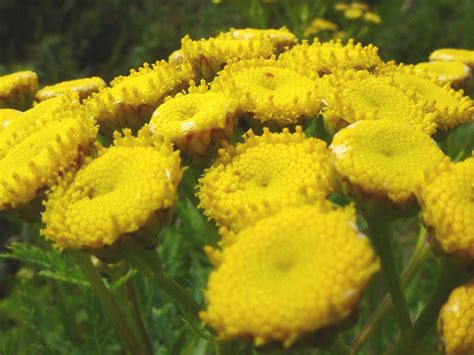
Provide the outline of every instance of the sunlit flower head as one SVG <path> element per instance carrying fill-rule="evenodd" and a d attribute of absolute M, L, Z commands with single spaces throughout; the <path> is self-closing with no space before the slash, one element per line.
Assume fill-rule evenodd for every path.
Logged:
<path fill-rule="evenodd" d="M 474 158 L 471 157 L 462 162 L 450 165 L 449 169 L 441 173 L 436 172 L 430 175 L 427 182 L 421 186 L 419 194 L 419 200 L 422 207 L 422 216 L 424 222 L 432 232 L 434 237 L 445 252 L 450 254 L 454 253 L 467 254 L 474 260 Z"/>
<path fill-rule="evenodd" d="M 369 11 L 365 13 L 363 17 L 364 21 L 370 23 L 378 25 L 378 24 L 382 23 L 382 21 L 381 17 L 377 14 Z"/>
<path fill-rule="evenodd" d="M 441 309 L 438 321 L 438 332 L 440 337 L 443 353 L 447 355 L 462 355 L 474 353 L 474 283 L 472 280 L 470 283 L 458 287 L 451 292 L 448 300 Z"/>
<path fill-rule="evenodd" d="M 29 108 L 31 105 L 35 94 L 38 88 L 38 79 L 36 73 L 29 71 L 22 71 L 2 76 L 0 76 L 0 108 L 10 108 L 22 110 Z"/>
<path fill-rule="evenodd" d="M 470 67 L 471 69 L 474 68 L 474 50 L 460 49 L 452 49 L 449 48 L 445 49 L 440 49 L 436 50 L 430 54 L 429 59 L 432 61 L 457 61 L 462 62 Z"/>
<path fill-rule="evenodd" d="M 64 174 L 72 167 L 78 163 L 90 144 L 95 140 L 97 130 L 94 121 L 82 110 L 78 108 L 63 114 L 50 122 L 32 128 L 27 136 L 20 129 L 25 127 L 16 123 L 31 119 L 25 112 L 22 117 L 15 120 L 0 132 L 5 140 L 0 148 L 0 210 L 8 209 L 27 204 L 56 181 L 60 175 Z M 14 128 L 19 128 L 17 137 Z"/>
<path fill-rule="evenodd" d="M 189 155 L 203 156 L 211 147 L 219 145 L 221 141 L 229 137 L 232 133 L 236 116 L 236 104 L 234 100 L 221 93 L 208 91 L 206 84 L 200 86 L 190 88 L 189 93 L 185 94 L 181 93 L 172 98 L 168 98 L 165 102 L 156 109 L 152 116 L 149 127 L 153 132 L 169 138 L 180 149 Z"/>
<path fill-rule="evenodd" d="M 274 48 L 272 40 L 269 36 L 262 35 L 247 39 L 221 38 L 215 38 L 203 39 L 195 41 L 186 36 L 181 41 L 183 57 L 192 64 L 196 76 L 203 78 L 210 82 L 218 72 L 228 63 L 238 60 L 256 58 L 269 58 L 274 52 Z"/>
<path fill-rule="evenodd" d="M 472 101 L 469 97 L 465 96 L 463 90 L 455 91 L 447 84 L 441 86 L 431 77 L 426 74 L 417 74 L 414 70 L 413 66 L 392 66 L 390 65 L 380 71 L 380 75 L 388 76 L 393 79 L 393 83 L 403 91 L 414 93 L 414 99 L 424 111 L 434 113 L 434 117 L 437 127 L 443 129 L 448 129 L 473 120 L 474 107 Z"/>
<path fill-rule="evenodd" d="M 455 61 L 437 61 L 433 62 L 427 62 L 419 63 L 415 65 L 414 70 L 417 73 L 423 74 L 427 74 L 435 77 L 439 84 L 448 84 L 455 88 L 459 88 L 464 87 L 471 77 L 472 73 L 470 67 L 465 64 L 461 62 Z"/>
<path fill-rule="evenodd" d="M 121 237 L 134 239 L 133 233 L 138 231 L 154 220 L 162 218 L 162 213 L 169 210 L 174 204 L 181 173 L 179 153 L 173 151 L 172 145 L 158 136 L 151 136 L 146 128 L 139 131 L 137 138 L 127 128 L 122 136 L 116 132 L 114 143 L 111 147 L 102 149 L 97 158 L 88 160 L 77 172 L 68 172 L 58 184 L 52 188 L 45 203 L 46 209 L 42 217 L 45 226 L 41 233 L 59 248 L 74 248 L 96 250 L 121 242 Z"/>
<path fill-rule="evenodd" d="M 329 31 L 331 32 L 336 31 L 340 28 L 337 24 L 326 19 L 321 17 L 316 17 L 318 18 L 313 19 L 311 23 L 309 25 L 305 30 L 303 35 L 306 39 L 307 38 L 320 32 L 325 31 Z"/>
<path fill-rule="evenodd" d="M 237 99 L 239 113 L 245 116 L 270 125 L 285 126 L 297 123 L 304 119 L 314 117 L 320 111 L 321 101 L 314 76 L 309 72 L 295 68 L 291 68 L 273 59 L 253 59 L 230 64 L 223 69 L 211 84 L 211 91 L 222 92 Z"/>
<path fill-rule="evenodd" d="M 146 63 L 138 70 L 131 70 L 130 75 L 125 77 L 121 76 L 116 78 L 111 82 L 111 86 L 102 89 L 84 101 L 84 105 L 93 113 L 103 133 L 111 135 L 113 131 L 126 127 L 136 131 L 148 122 L 157 106 L 162 103 L 165 97 L 180 91 L 187 86 L 188 82 L 192 77 L 192 71 L 190 65 L 177 65 L 161 61 L 151 65 Z"/>
<path fill-rule="evenodd" d="M 50 86 L 47 86 L 38 91 L 35 96 L 36 101 L 43 101 L 54 97 L 72 93 L 78 93 L 81 100 L 82 100 L 88 97 L 93 93 L 98 91 L 106 86 L 104 80 L 98 77 L 93 77 L 89 78 L 85 78 L 61 82 Z"/>
<path fill-rule="evenodd" d="M 416 95 L 412 92 L 402 90 L 395 85 L 393 79 L 388 77 L 377 77 L 365 71 L 348 71 L 339 71 L 331 75 L 325 76 L 320 83 L 323 100 L 327 106 L 322 114 L 333 132 L 348 124 L 362 120 L 379 120 L 384 119 L 398 121 L 403 121 L 430 134 L 434 133 L 436 127 L 434 114 L 425 112 L 424 105 L 416 103 Z"/>
<path fill-rule="evenodd" d="M 426 134 L 409 126 L 403 122 L 391 120 L 368 120 L 355 123 L 338 132 L 334 137 L 330 149 L 339 184 L 347 194 L 356 195 L 358 191 L 364 195 L 373 196 L 383 200 L 389 200 L 398 206 L 403 207 L 414 201 L 416 187 L 422 183 L 426 172 L 437 168 L 448 160 L 432 139 Z"/>
<path fill-rule="evenodd" d="M 228 32 L 222 33 L 217 38 L 227 39 L 246 40 L 252 40 L 257 39 L 263 37 L 261 36 L 270 38 L 277 53 L 281 52 L 297 43 L 297 39 L 295 35 L 289 31 L 285 26 L 279 29 L 257 29 L 251 28 L 239 29 L 231 28 Z"/>
<path fill-rule="evenodd" d="M 12 121 L 18 118 L 23 114 L 21 113 L 23 112 L 12 109 L 0 109 L 0 132 L 4 128 L 8 126 Z"/>
<path fill-rule="evenodd" d="M 328 151 L 324 142 L 314 138 L 305 138 L 301 128 L 297 126 L 296 133 L 291 133 L 285 128 L 282 133 L 270 133 L 266 128 L 262 136 L 255 136 L 251 130 L 245 136 L 245 142 L 234 146 L 229 146 L 220 150 L 216 160 L 199 181 L 199 190 L 197 194 L 200 199 L 200 206 L 208 217 L 212 218 L 220 225 L 236 230 L 252 224 L 260 218 L 273 214 L 286 206 L 293 206 L 322 201 L 330 194 Z"/>
<path fill-rule="evenodd" d="M 355 211 L 351 208 L 323 212 L 314 206 L 287 207 L 276 215 L 260 220 L 255 226 L 247 228 L 236 234 L 224 236 L 234 241 L 223 249 L 219 264 L 210 275 L 206 292 L 207 310 L 201 313 L 202 320 L 215 330 L 219 339 L 251 338 L 257 346 L 273 341 L 282 342 L 286 348 L 300 338 L 345 320 L 356 308 L 362 293 L 371 277 L 379 268 L 368 239 L 358 231 L 355 222 Z"/>
<path fill-rule="evenodd" d="M 290 50 L 283 53 L 279 56 L 278 60 L 288 65 L 292 65 L 307 69 L 312 71 L 320 76 L 330 73 L 338 69 L 372 70 L 383 63 L 378 54 L 378 48 L 370 44 L 367 46 L 363 46 L 359 43 L 355 45 L 352 39 L 346 44 L 342 44 L 341 40 L 320 43 L 316 38 L 311 45 L 306 42 L 295 46 Z"/>

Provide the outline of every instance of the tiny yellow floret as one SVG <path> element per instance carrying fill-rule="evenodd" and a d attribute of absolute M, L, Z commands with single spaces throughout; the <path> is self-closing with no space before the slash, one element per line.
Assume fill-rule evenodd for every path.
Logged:
<path fill-rule="evenodd" d="M 18 118 L 22 115 L 22 112 L 17 110 L 11 109 L 0 109 L 0 132 L 4 128 L 8 126 L 12 121 Z"/>
<path fill-rule="evenodd" d="M 255 136 L 251 130 L 245 135 L 245 142 L 234 146 L 229 146 L 220 150 L 216 160 L 199 181 L 199 189 L 197 194 L 200 199 L 200 206 L 208 217 L 212 218 L 219 224 L 234 230 L 239 230 L 254 223 L 261 218 L 275 213 L 285 206 L 292 206 L 323 201 L 330 194 L 328 151 L 324 142 L 314 138 L 305 138 L 301 128 L 297 127 L 296 133 L 291 133 L 285 128 L 282 133 L 270 133 L 266 128 L 262 136 Z"/>
<path fill-rule="evenodd" d="M 37 102 L 43 101 L 49 99 L 53 97 L 65 95 L 72 93 L 78 93 L 81 100 L 82 100 L 88 97 L 93 93 L 98 91 L 106 86 L 104 80 L 98 77 L 93 77 L 89 78 L 84 78 L 73 80 L 61 82 L 53 85 L 47 86 L 43 88 L 37 92 L 35 97 Z"/>
<path fill-rule="evenodd" d="M 257 346 L 273 341 L 281 342 L 287 348 L 300 338 L 332 325 L 336 325 L 345 319 L 354 311 L 369 280 L 379 267 L 368 239 L 358 231 L 355 222 L 355 211 L 351 208 L 323 212 L 314 206 L 286 207 L 276 215 L 261 220 L 254 226 L 243 230 L 233 236 L 234 242 L 223 249 L 220 263 L 210 275 L 206 292 L 207 310 L 200 314 L 202 320 L 216 331 L 219 339 L 252 338 Z"/>
<path fill-rule="evenodd" d="M 368 120 L 354 123 L 338 132 L 334 137 L 330 149 L 339 183 L 348 194 L 352 194 L 356 191 L 360 191 L 367 195 L 389 200 L 398 206 L 402 206 L 415 200 L 415 190 L 422 183 L 426 173 L 445 163 L 448 159 L 438 147 L 435 141 L 429 136 L 421 131 L 414 129 L 405 123 L 392 120 Z"/>
<path fill-rule="evenodd" d="M 92 249 L 97 250 L 112 245 L 122 237 L 137 231 L 146 226 L 148 222 L 174 205 L 181 174 L 179 152 L 173 152 L 172 144 L 158 136 L 151 136 L 146 126 L 135 138 L 129 130 L 124 130 L 124 136 L 116 133 L 114 143 L 110 148 L 100 150 L 98 158 L 88 160 L 76 173 L 68 172 L 48 194 L 42 219 L 45 225 L 42 234 L 60 248 Z"/>
<path fill-rule="evenodd" d="M 467 254 L 474 260 L 474 159 L 471 157 L 462 162 L 450 165 L 449 169 L 441 173 L 430 174 L 428 182 L 421 187 L 419 195 L 419 199 L 422 206 L 422 216 L 424 222 L 433 233 L 434 238 L 438 241 L 445 252 L 450 254 L 454 253 Z"/>
<path fill-rule="evenodd" d="M 464 355 L 474 353 L 474 280 L 469 283 L 458 287 L 451 292 L 448 300 L 441 309 L 438 321 L 438 332 L 440 336 L 443 353 L 447 355 Z"/>
<path fill-rule="evenodd" d="M 29 71 L 23 71 L 1 76 L 0 77 L 0 108 L 10 108 L 22 110 L 29 108 L 31 105 L 35 94 L 38 88 L 38 79 L 36 73 Z"/>

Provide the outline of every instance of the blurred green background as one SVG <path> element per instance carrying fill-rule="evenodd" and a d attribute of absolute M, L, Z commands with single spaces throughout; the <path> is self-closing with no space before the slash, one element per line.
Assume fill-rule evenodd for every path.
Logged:
<path fill-rule="evenodd" d="M 188 33 L 194 39 L 211 36 L 232 27 L 253 27 L 262 28 L 286 26 L 301 38 L 315 17 L 323 17 L 337 23 L 340 28 L 364 43 L 373 43 L 379 47 L 382 58 L 412 63 L 426 61 L 430 52 L 441 47 L 454 47 L 474 49 L 474 0 L 376 0 L 365 2 L 383 19 L 380 25 L 368 24 L 348 19 L 334 9 L 335 1 L 318 1 L 224 0 L 220 2 L 208 0 L 100 0 L 0 0 L 0 74 L 29 68 L 38 73 L 42 85 L 84 76 L 97 75 L 108 80 L 144 63 L 167 58 L 170 53 L 179 48 L 181 37 Z M 23 223 L 10 216 L 0 215 L 0 354 L 122 354 L 121 345 L 112 326 L 76 266 L 37 236 L 40 225 Z M 210 345 L 183 325 L 172 303 L 142 277 L 121 268 L 112 270 L 105 270 L 110 286 L 118 298 L 125 298 L 122 285 L 131 280 L 137 288 L 139 301 L 156 354 L 211 354 Z M 175 224 L 161 233 L 160 250 L 167 272 L 194 293 L 200 302 L 210 266 L 202 250 L 203 245 L 210 242 L 202 217 L 192 205 L 183 200 L 178 203 Z M 412 311 L 418 311 L 426 299 L 436 274 L 436 264 L 431 260 L 408 291 Z M 396 334 L 394 317 L 390 314 L 362 353 L 377 354 L 391 342 Z M 368 292 L 362 316 L 369 314 L 383 295 L 380 277 L 376 276 Z M 399 255 L 402 262 L 404 244 L 413 245 L 413 228 L 401 232 Z M 347 343 L 361 326 L 360 321 L 354 330 L 343 335 Z M 434 349 L 435 338 L 434 334 L 428 341 Z M 325 39 L 332 34 L 320 33 Z M 14 245 L 7 252 L 6 244 Z M 239 353 L 251 350 L 240 348 Z M 16 245 L 11 242 L 27 242 Z"/>

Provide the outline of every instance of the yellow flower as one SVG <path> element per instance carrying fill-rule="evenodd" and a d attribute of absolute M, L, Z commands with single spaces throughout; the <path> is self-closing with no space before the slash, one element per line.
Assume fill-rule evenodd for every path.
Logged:
<path fill-rule="evenodd" d="M 218 74 L 218 76 L 211 84 L 212 91 L 222 92 L 231 97 L 236 97 L 238 104 L 238 110 L 248 118 L 252 118 L 269 125 L 286 126 L 314 116 L 320 111 L 321 102 L 315 81 L 310 73 L 290 67 L 273 59 L 266 60 L 260 59 L 253 59 L 230 64 Z"/>
<path fill-rule="evenodd" d="M 272 41 L 273 45 L 278 53 L 283 51 L 287 48 L 292 46 L 297 43 L 297 39 L 295 35 L 289 31 L 286 27 L 283 27 L 279 29 L 256 29 L 252 28 L 238 29 L 232 28 L 227 32 L 220 34 L 217 38 L 227 39 L 244 40 L 251 40 L 258 39 L 262 37 L 268 37 Z"/>
<path fill-rule="evenodd" d="M 234 241 L 222 251 L 220 264 L 210 275 L 206 295 L 208 309 L 200 314 L 203 321 L 216 331 L 220 339 L 245 338 L 252 337 L 256 346 L 275 341 L 282 342 L 287 348 L 299 338 L 343 321 L 353 312 L 371 276 L 380 268 L 367 238 L 357 230 L 355 223 L 355 212 L 352 208 L 323 212 L 314 206 L 288 207 L 276 215 L 259 221 L 255 226 L 247 228 L 237 234 L 223 237 Z"/>
<path fill-rule="evenodd" d="M 305 30 L 304 33 L 304 37 L 308 37 L 321 31 L 337 31 L 339 27 L 338 26 L 338 25 L 326 19 L 321 17 L 316 17 Z"/>
<path fill-rule="evenodd" d="M 84 105 L 92 113 L 99 124 L 102 132 L 110 136 L 113 131 L 126 127 L 136 131 L 142 127 L 151 117 L 152 113 L 165 97 L 178 92 L 184 88 L 192 77 L 190 65 L 176 65 L 162 61 L 150 66 L 146 63 L 137 71 L 132 69 L 129 76 L 125 77 L 121 76 L 114 79 L 111 83 L 111 87 L 104 88 L 84 101 Z"/>
<path fill-rule="evenodd" d="M 349 5 L 344 3 L 336 3 L 334 7 L 335 10 L 338 11 L 343 11 L 347 9 L 348 7 L 349 9 Z"/>
<path fill-rule="evenodd" d="M 429 62 L 419 63 L 415 65 L 414 69 L 416 73 L 427 74 L 435 77 L 440 84 L 450 84 L 454 88 L 460 88 L 464 86 L 468 82 L 471 77 L 471 71 L 470 67 L 465 64 L 461 62 L 455 61 L 437 61 L 433 62 Z"/>
<path fill-rule="evenodd" d="M 362 120 L 376 120 L 385 119 L 397 121 L 401 120 L 413 126 L 430 134 L 434 133 L 436 127 L 434 114 L 423 112 L 424 105 L 415 103 L 416 97 L 414 93 L 399 89 L 395 84 L 393 79 L 388 77 L 377 77 L 365 71 L 339 71 L 331 75 L 325 76 L 320 83 L 320 90 L 323 94 L 323 100 L 327 106 L 323 113 L 324 118 L 330 127 L 330 131 L 336 131 L 347 124 Z"/>
<path fill-rule="evenodd" d="M 446 48 L 448 49 L 438 49 L 431 53 L 429 59 L 432 61 L 457 61 L 462 62 L 470 67 L 471 69 L 474 68 L 474 50 L 458 49 L 452 49 Z"/>
<path fill-rule="evenodd" d="M 345 10 L 344 11 L 344 17 L 346 17 L 348 19 L 356 19 L 360 18 L 364 14 L 363 10 L 357 8 L 353 8 L 351 7 Z"/>
<path fill-rule="evenodd" d="M 273 42 L 269 36 L 262 35 L 256 36 L 251 39 L 238 39 L 216 38 L 203 39 L 196 41 L 190 39 L 189 36 L 185 36 L 181 41 L 183 55 L 193 66 L 196 76 L 203 78 L 208 81 L 212 80 L 217 72 L 221 70 L 225 64 L 238 60 L 254 58 L 269 58 L 274 52 Z"/>
<path fill-rule="evenodd" d="M 192 87 L 186 95 L 179 93 L 174 98 L 169 98 L 161 105 L 156 109 L 152 116 L 149 126 L 152 132 L 167 137 L 183 151 L 190 155 L 202 156 L 212 147 L 217 145 L 231 135 L 234 127 L 236 106 L 235 101 L 220 93 L 208 91 L 205 84 L 198 87 Z"/>
<path fill-rule="evenodd" d="M 23 114 L 21 113 L 23 112 L 12 109 L 0 109 L 0 132 L 4 128 L 8 126 L 12 121 L 18 118 Z"/>
<path fill-rule="evenodd" d="M 0 76 L 0 108 L 13 108 L 22 110 L 28 108 L 31 104 L 38 87 L 38 79 L 36 73 L 29 71 L 22 71 L 2 76 Z"/>
<path fill-rule="evenodd" d="M 355 45 L 352 39 L 344 46 L 340 40 L 320 43 L 316 38 L 311 45 L 305 42 L 292 48 L 293 49 L 282 53 L 277 60 L 286 64 L 308 69 L 316 73 L 320 76 L 330 73 L 338 69 L 350 69 L 359 70 L 361 69 L 372 70 L 383 63 L 378 54 L 378 48 L 370 44 L 364 47 L 359 43 Z"/>
<path fill-rule="evenodd" d="M 377 14 L 369 11 L 364 14 L 364 21 L 379 25 L 382 21 L 381 17 Z"/>
<path fill-rule="evenodd" d="M 63 174 L 80 160 L 84 152 L 96 137 L 96 131 L 95 122 L 87 116 L 83 110 L 78 108 L 68 112 L 41 126 L 37 125 L 31 125 L 31 131 L 25 136 L 26 131 L 20 131 L 28 125 L 16 125 L 32 118 L 30 114 L 24 113 L 20 119 L 15 120 L 0 132 L 7 141 L 0 148 L 0 210 L 12 208 L 28 203 L 40 193 L 53 184 L 59 175 Z M 18 128 L 18 136 L 15 135 L 15 128 Z"/>
<path fill-rule="evenodd" d="M 354 9 L 362 10 L 363 11 L 367 11 L 369 10 L 369 6 L 367 4 L 358 2 L 352 2 L 349 6 Z"/>
<path fill-rule="evenodd" d="M 96 92 L 105 87 L 106 83 L 102 79 L 98 77 L 93 77 L 89 78 L 85 78 L 68 81 L 66 81 L 49 86 L 47 86 L 37 92 L 35 97 L 37 101 L 43 101 L 54 97 L 72 93 L 77 92 L 81 100 L 86 98 L 90 96 L 93 92 Z"/>
<path fill-rule="evenodd" d="M 415 201 L 415 191 L 417 186 L 423 182 L 424 174 L 446 163 L 448 159 L 429 136 L 421 131 L 417 130 L 402 122 L 393 120 L 368 120 L 355 123 L 340 131 L 335 135 L 331 145 L 330 150 L 340 186 L 349 194 L 357 196 L 357 192 L 384 200 L 388 199 L 400 207 L 408 206 Z"/>
<path fill-rule="evenodd" d="M 419 199 L 422 206 L 422 216 L 425 224 L 433 231 L 433 235 L 440 244 L 444 251 L 450 254 L 455 253 L 467 254 L 474 259 L 474 185 L 474 158 L 472 157 L 462 162 L 450 165 L 449 169 L 441 173 L 435 172 L 428 179 L 428 183 L 422 186 L 419 193 Z"/>
<path fill-rule="evenodd" d="M 219 224 L 235 230 L 239 230 L 265 216 L 271 215 L 286 206 L 293 206 L 322 201 L 330 194 L 328 151 L 324 142 L 313 138 L 305 138 L 301 128 L 297 126 L 296 133 L 289 133 L 288 129 L 284 129 L 282 133 L 270 133 L 266 128 L 262 136 L 255 136 L 251 130 L 244 136 L 245 142 L 234 146 L 230 146 L 220 150 L 216 160 L 199 181 L 199 190 L 197 194 L 200 199 L 199 207 L 203 208 L 205 215 L 215 220 Z"/>
<path fill-rule="evenodd" d="M 474 353 L 474 281 L 465 285 L 460 286 L 453 290 L 450 295 L 448 300 L 441 309 L 438 321 L 438 331 L 440 335 L 444 355 L 462 355 Z"/>
<path fill-rule="evenodd" d="M 76 248 L 99 252 L 103 248 L 121 242 L 128 238 L 134 240 L 133 233 L 145 228 L 149 222 L 157 219 L 161 221 L 163 213 L 173 207 L 176 197 L 176 192 L 181 176 L 179 152 L 173 152 L 172 145 L 158 136 L 151 136 L 144 127 L 135 138 L 129 129 L 124 130 L 123 138 L 116 132 L 113 146 L 101 150 L 97 158 L 88 160 L 76 173 L 68 172 L 60 182 L 52 188 L 45 203 L 46 209 L 42 216 L 45 226 L 41 234 L 51 240 L 60 248 Z M 157 229 L 151 231 L 156 235 Z"/>

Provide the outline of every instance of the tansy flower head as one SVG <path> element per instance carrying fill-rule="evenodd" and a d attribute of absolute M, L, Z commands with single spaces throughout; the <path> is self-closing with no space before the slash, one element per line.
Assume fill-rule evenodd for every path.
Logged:
<path fill-rule="evenodd" d="M 29 71 L 22 71 L 2 76 L 0 76 L 0 108 L 12 108 L 22 110 L 27 109 L 31 104 L 38 87 L 38 79 L 36 73 Z"/>
<path fill-rule="evenodd" d="M 340 131 L 335 135 L 331 145 L 330 150 L 340 186 L 349 194 L 357 195 L 360 191 L 363 198 L 367 195 L 383 200 L 387 199 L 401 207 L 407 206 L 413 202 L 416 187 L 423 182 L 425 173 L 445 163 L 448 159 L 428 135 L 407 125 L 403 122 L 391 120 L 369 120 L 355 123 Z"/>
<path fill-rule="evenodd" d="M 273 54 L 274 50 L 272 39 L 268 36 L 262 35 L 255 36 L 250 39 L 246 39 L 212 38 L 195 41 L 186 36 L 181 40 L 183 56 L 190 61 L 197 76 L 209 81 L 213 79 L 216 73 L 222 69 L 224 65 L 233 61 L 254 58 L 268 58 Z"/>
<path fill-rule="evenodd" d="M 222 33 L 217 38 L 229 39 L 244 40 L 252 40 L 257 39 L 262 37 L 267 37 L 271 40 L 274 47 L 275 47 L 277 54 L 285 50 L 285 49 L 294 45 L 297 43 L 297 39 L 295 35 L 289 31 L 285 26 L 279 29 L 255 29 L 251 28 L 239 29 L 231 28 L 228 32 Z"/>
<path fill-rule="evenodd" d="M 471 71 L 470 67 L 465 64 L 461 62 L 455 61 L 437 61 L 433 62 L 427 62 L 419 63 L 415 65 L 414 70 L 417 73 L 421 73 L 430 75 L 435 77 L 438 82 L 442 85 L 447 84 L 451 85 L 454 88 L 460 88 L 464 87 L 471 77 Z"/>
<path fill-rule="evenodd" d="M 474 353 L 474 280 L 466 285 L 460 286 L 453 290 L 448 300 L 441 309 L 438 321 L 438 331 L 440 336 L 443 353 L 447 355 L 461 355 Z"/>
<path fill-rule="evenodd" d="M 230 136 L 233 130 L 235 119 L 236 104 L 234 100 L 221 93 L 208 91 L 207 86 L 204 84 L 198 87 L 191 87 L 188 94 L 178 94 L 174 97 L 168 99 L 156 109 L 152 116 L 149 126 L 152 132 L 167 137 L 183 151 L 189 155 L 193 155 L 202 156 L 213 146 L 219 145 L 222 140 Z"/>
<path fill-rule="evenodd" d="M 465 96 L 462 90 L 458 91 L 453 90 L 448 84 L 441 86 L 433 79 L 427 75 L 420 74 L 416 74 L 412 66 L 392 66 L 390 65 L 380 70 L 380 74 L 388 76 L 392 78 L 395 85 L 405 92 L 410 91 L 415 95 L 414 99 L 426 111 L 435 113 L 435 120 L 437 127 L 444 129 L 452 128 L 460 124 L 474 120 L 472 114 L 474 111 L 472 101 L 469 97 Z"/>
<path fill-rule="evenodd" d="M 42 217 L 45 224 L 42 234 L 60 248 L 72 248 L 87 249 L 100 255 L 103 249 L 121 242 L 128 237 L 133 241 L 133 233 L 145 228 L 150 222 L 161 222 L 164 216 L 174 204 L 176 197 L 176 192 L 181 176 L 179 152 L 173 152 L 172 145 L 158 136 L 151 136 L 145 126 L 135 138 L 129 129 L 125 130 L 123 137 L 116 133 L 113 146 L 100 151 L 97 158 L 88 160 L 76 173 L 69 172 L 51 191 L 45 203 L 46 209 Z M 152 232 L 157 233 L 156 229 Z"/>
<path fill-rule="evenodd" d="M 364 47 L 359 43 L 355 45 L 352 39 L 344 46 L 340 40 L 321 43 L 315 38 L 312 44 L 305 42 L 295 46 L 290 50 L 283 53 L 279 56 L 278 60 L 288 65 L 292 65 L 307 69 L 312 71 L 320 76 L 330 73 L 338 69 L 350 69 L 359 70 L 361 69 L 372 70 L 383 63 L 378 54 L 378 48 L 371 44 Z"/>
<path fill-rule="evenodd" d="M 184 88 L 192 77 L 190 66 L 184 64 L 179 66 L 162 61 L 151 65 L 146 63 L 138 70 L 131 70 L 130 75 L 126 77 L 117 77 L 111 83 L 111 87 L 104 88 L 85 100 L 84 104 L 93 114 L 100 126 L 103 133 L 111 135 L 114 130 L 126 127 L 137 130 L 149 121 L 152 113 L 165 97 L 178 92 Z"/>
<path fill-rule="evenodd" d="M 8 124 L 3 126 L 3 129 L 0 129 L 0 159 L 15 145 L 21 142 L 32 134 L 36 132 L 52 122 L 77 116 L 80 117 L 88 116 L 84 108 L 79 105 L 77 93 L 76 95 L 57 97 L 38 104 L 21 114 L 21 119 L 9 119 L 10 115 L 7 116 Z"/>
<path fill-rule="evenodd" d="M 453 49 L 447 48 L 449 49 L 438 49 L 431 53 L 429 59 L 432 61 L 459 61 L 464 63 L 470 67 L 471 69 L 474 68 L 474 50 L 458 49 Z"/>
<path fill-rule="evenodd" d="M 422 205 L 422 213 L 423 221 L 433 233 L 433 235 L 440 244 L 444 251 L 450 254 L 454 253 L 467 254 L 474 260 L 474 159 L 471 157 L 462 162 L 450 165 L 449 169 L 441 173 L 435 173 L 430 175 L 427 183 L 421 187 L 419 195 L 420 204 Z"/>
<path fill-rule="evenodd" d="M 273 341 L 282 342 L 286 348 L 299 338 L 340 322 L 347 318 L 356 307 L 362 292 L 373 274 L 379 267 L 367 238 L 356 229 L 354 209 L 350 208 L 323 213 L 316 206 L 287 207 L 276 215 L 260 220 L 255 226 L 247 228 L 231 238 L 235 241 L 223 250 L 220 265 L 210 274 L 206 295 L 208 306 L 206 311 L 201 313 L 202 320 L 214 329 L 220 339 L 252 338 L 257 346 Z"/>
<path fill-rule="evenodd" d="M 260 59 L 253 59 L 230 64 L 223 70 L 219 72 L 217 77 L 211 84 L 212 91 L 222 92 L 237 99 L 239 113 L 249 118 L 258 120 L 265 125 L 286 126 L 297 123 L 306 118 L 314 117 L 320 110 L 321 102 L 314 76 L 309 72 L 295 68 L 291 68 L 273 59 L 266 60 Z"/>
<path fill-rule="evenodd" d="M 338 25 L 326 19 L 321 17 L 316 17 L 318 18 L 313 19 L 309 26 L 305 29 L 304 33 L 304 37 L 308 37 L 312 35 L 314 35 L 322 31 L 332 31 L 330 32 L 336 31 L 339 29 Z"/>
<path fill-rule="evenodd" d="M 22 113 L 23 112 L 12 109 L 0 109 L 0 131 L 7 126 L 12 122 L 12 120 L 19 118 L 22 114 Z"/>
<path fill-rule="evenodd" d="M 377 25 L 381 23 L 382 21 L 381 17 L 377 14 L 369 11 L 365 13 L 363 17 L 364 21 L 370 23 L 375 24 Z"/>
<path fill-rule="evenodd" d="M 63 174 L 80 160 L 82 154 L 96 137 L 96 131 L 95 122 L 84 113 L 78 110 L 68 115 L 64 115 L 61 119 L 57 119 L 43 126 L 36 127 L 35 131 L 24 137 L 13 137 L 3 146 L 0 152 L 0 210 L 12 208 L 25 204 L 34 199 L 37 195 L 55 182 L 59 175 Z M 7 131 L 18 121 L 23 121 L 23 116 L 5 128 L 1 133 Z"/>
<path fill-rule="evenodd" d="M 93 93 L 98 91 L 106 86 L 106 84 L 101 78 L 97 77 L 92 77 L 90 78 L 85 78 L 68 81 L 66 81 L 49 86 L 44 87 L 36 93 L 36 101 L 43 101 L 54 97 L 72 93 L 78 93 L 81 100 L 82 100 L 88 97 Z"/>
<path fill-rule="evenodd" d="M 204 213 L 215 220 L 219 224 L 235 230 L 239 230 L 246 226 L 253 224 L 256 220 L 274 213 L 286 206 L 292 206 L 322 201 L 330 194 L 328 153 L 324 142 L 313 138 L 305 138 L 301 128 L 297 126 L 296 133 L 291 134 L 286 128 L 282 133 L 270 133 L 266 128 L 262 136 L 255 136 L 251 130 L 245 136 L 245 142 L 234 146 L 229 146 L 220 150 L 216 160 L 199 181 L 199 187 L 198 196 L 200 200 L 199 206 L 204 209 Z"/>
<path fill-rule="evenodd" d="M 384 119 L 397 121 L 401 120 L 419 129 L 431 134 L 435 132 L 434 114 L 422 111 L 424 106 L 415 104 L 415 94 L 411 92 L 404 92 L 395 85 L 392 78 L 386 77 L 377 77 L 365 71 L 350 71 L 339 71 L 331 75 L 325 76 L 320 83 L 320 90 L 323 94 L 323 100 L 327 106 L 323 113 L 324 118 L 332 131 L 336 131 L 347 124 L 362 120 L 377 120 Z"/>

